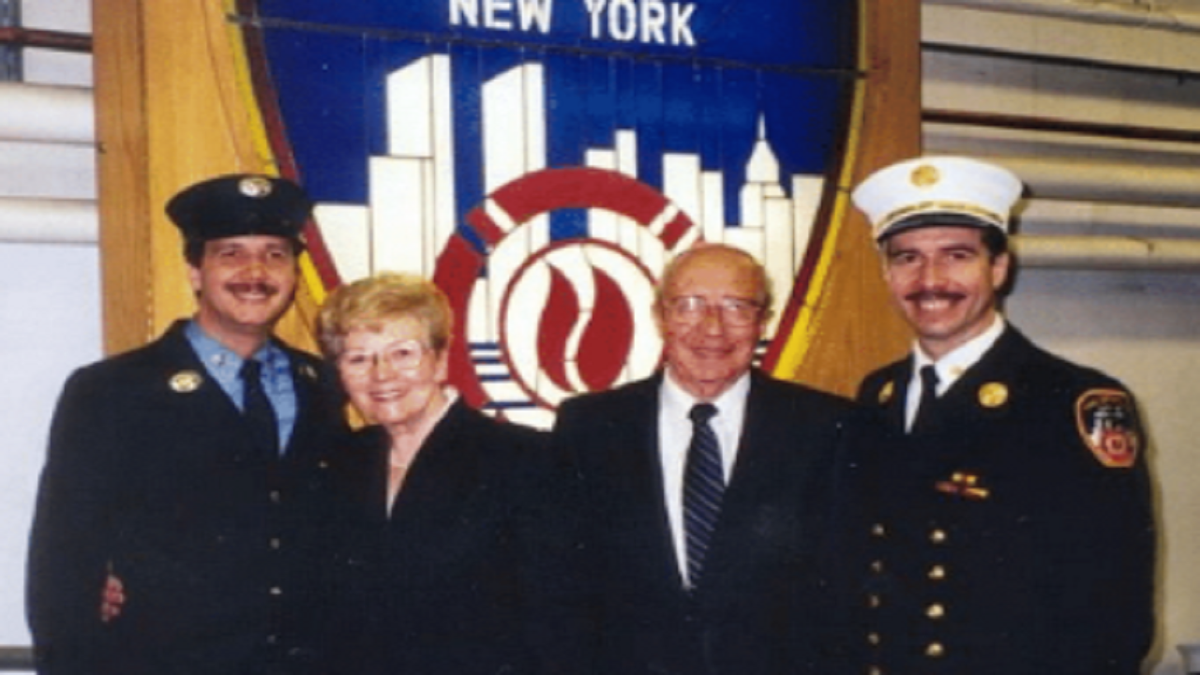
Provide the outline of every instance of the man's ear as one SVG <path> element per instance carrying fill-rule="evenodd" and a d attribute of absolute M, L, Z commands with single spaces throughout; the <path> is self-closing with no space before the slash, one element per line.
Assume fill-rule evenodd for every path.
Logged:
<path fill-rule="evenodd" d="M 187 274 L 188 280 L 194 293 L 198 293 L 200 291 L 201 283 L 201 273 L 198 267 L 197 267 L 189 263 L 187 265 Z"/>
<path fill-rule="evenodd" d="M 993 260 L 991 266 L 992 283 L 993 289 L 998 290 L 1005 286 L 1009 279 L 1011 268 L 1011 255 L 1007 251 L 996 256 Z"/>

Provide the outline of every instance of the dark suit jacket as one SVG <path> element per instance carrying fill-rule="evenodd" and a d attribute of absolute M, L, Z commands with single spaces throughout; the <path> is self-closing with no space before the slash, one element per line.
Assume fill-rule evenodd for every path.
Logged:
<path fill-rule="evenodd" d="M 255 451 L 238 410 L 204 368 L 187 341 L 180 321 L 158 340 L 142 348 L 80 369 L 68 380 L 55 412 L 31 538 L 28 566 L 28 612 L 40 672 L 85 675 L 92 673 L 267 673 L 267 664 L 305 660 L 308 648 L 298 619 L 310 615 L 320 593 L 312 583 L 312 557 L 324 544 L 318 518 L 306 510 L 326 484 L 322 451 L 335 446 L 342 430 L 340 400 L 328 374 L 312 356 L 284 347 L 292 363 L 299 413 L 285 459 L 270 459 Z M 121 617 L 103 628 L 98 619 L 100 591 L 108 568 L 123 580 L 128 598 Z"/>
<path fill-rule="evenodd" d="M 849 402 L 754 372 L 751 383 L 740 447 L 712 540 L 701 585 L 686 591 L 679 573 L 665 509 L 658 446 L 658 398 L 662 375 L 606 392 L 582 396 L 562 404 L 554 434 L 555 448 L 572 456 L 580 476 L 584 542 L 594 594 L 591 606 L 595 672 L 628 675 L 747 675 L 800 671 L 810 662 L 811 623 L 822 620 L 811 611 L 815 578 L 812 564 L 822 537 L 831 459 Z"/>
<path fill-rule="evenodd" d="M 389 442 L 384 430 L 372 426 L 356 434 L 355 443 L 335 462 L 341 490 L 351 510 L 348 521 L 349 540 L 338 556 L 337 599 L 329 642 L 339 647 L 328 672 L 422 675 L 515 674 L 561 670 L 548 654 L 565 646 L 560 637 L 568 628 L 559 609 L 550 604 L 564 579 L 546 571 L 570 553 L 571 542 L 553 525 L 561 511 L 556 494 L 563 487 L 540 432 L 488 418 L 460 400 L 454 403 L 423 444 L 388 517 L 386 507 Z"/>
<path fill-rule="evenodd" d="M 1005 675 L 1135 673 L 1151 642 L 1153 622 L 1154 530 L 1144 438 L 1140 439 L 1137 460 L 1128 468 L 1107 468 L 1084 442 L 1077 409 L 1086 391 L 1127 392 L 1121 384 L 1099 372 L 1074 365 L 1040 350 L 1010 326 L 994 346 L 938 399 L 931 431 L 907 436 L 903 428 L 904 401 L 912 367 L 911 358 L 897 362 L 867 377 L 859 398 L 867 413 L 843 470 L 839 490 L 849 518 L 839 528 L 847 544 L 833 562 L 848 578 L 841 606 L 858 610 L 843 636 L 850 648 L 840 664 L 849 672 L 862 673 L 872 664 L 892 673 L 993 673 Z M 1129 396 L 1124 427 L 1137 430 L 1136 412 Z"/>

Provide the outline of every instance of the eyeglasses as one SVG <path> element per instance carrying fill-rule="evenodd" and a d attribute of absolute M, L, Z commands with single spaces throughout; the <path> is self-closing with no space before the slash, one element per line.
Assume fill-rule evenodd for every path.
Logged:
<path fill-rule="evenodd" d="M 338 360 L 338 364 L 343 373 L 351 377 L 365 377 L 382 363 L 386 363 L 391 369 L 399 371 L 410 371 L 418 369 L 428 348 L 417 340 L 407 340 L 389 346 L 380 352 L 350 351 L 343 353 Z"/>
<path fill-rule="evenodd" d="M 722 322 L 728 326 L 743 327 L 756 323 L 761 317 L 762 307 L 759 303 L 744 298 L 724 297 L 711 304 L 706 298 L 699 296 L 682 296 L 668 300 L 666 304 L 667 318 L 671 321 L 688 325 L 699 323 L 707 316 L 711 307 L 718 309 Z"/>

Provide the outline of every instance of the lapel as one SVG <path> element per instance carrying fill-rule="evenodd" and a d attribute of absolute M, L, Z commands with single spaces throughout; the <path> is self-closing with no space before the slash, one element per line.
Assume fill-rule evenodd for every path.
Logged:
<path fill-rule="evenodd" d="M 454 402 L 443 419 L 439 421 L 421 446 L 392 508 L 389 528 L 395 533 L 411 532 L 408 536 L 400 534 L 392 540 L 404 550 L 418 550 L 435 542 L 423 541 L 432 525 L 452 531 L 461 522 L 468 522 L 459 516 L 476 504 L 478 493 L 489 488 L 479 466 L 480 458 L 473 439 L 477 425 L 465 403 L 460 399 Z M 382 476 L 387 474 L 387 453 L 383 453 Z"/>
<path fill-rule="evenodd" d="M 227 430 L 239 430 L 244 423 L 238 408 L 207 370 L 189 343 L 184 333 L 185 321 L 179 320 L 174 323 L 163 336 L 159 343 L 163 374 L 174 396 L 172 400 L 182 405 L 189 419 L 204 419 L 214 434 L 245 439 L 245 434 L 231 433 Z M 184 382 L 194 375 L 199 377 L 199 386 L 193 391 L 187 391 Z M 195 413 L 197 409 L 204 410 L 203 414 Z M 215 414 L 216 420 L 208 421 Z"/>
<path fill-rule="evenodd" d="M 652 377 L 629 385 L 621 391 L 623 395 L 615 399 L 609 424 L 602 432 L 613 436 L 603 442 L 603 447 L 618 449 L 629 448 L 601 461 L 619 462 L 612 467 L 613 484 L 618 492 L 604 497 L 624 504 L 623 510 L 632 529 L 627 542 L 633 561 L 645 568 L 645 573 L 661 580 L 664 585 L 682 590 L 684 586 L 679 570 L 679 562 L 666 509 L 659 444 L 659 398 L 663 375 L 661 369 Z"/>
<path fill-rule="evenodd" d="M 899 447 L 909 450 L 894 460 L 907 462 L 906 470 L 912 475 L 922 475 L 931 480 L 940 480 L 943 474 L 961 469 L 976 468 L 988 459 L 985 449 L 1002 429 L 1001 425 L 1011 412 L 1011 398 L 1018 394 L 1016 376 L 1026 352 L 1022 346 L 1028 342 L 1014 329 L 1008 326 L 995 344 L 974 364 L 963 373 L 938 399 L 935 417 L 925 431 L 916 435 L 904 434 L 902 425 L 903 399 L 897 404 L 900 415 L 896 426 L 888 426 L 905 439 Z M 902 370 L 906 382 L 911 368 L 911 357 Z M 890 477 L 881 474 L 880 479 L 886 481 Z"/>
<path fill-rule="evenodd" d="M 184 332 L 186 321 L 178 320 L 170 327 L 158 344 L 168 385 L 178 394 L 176 377 L 189 371 L 200 375 L 200 386 L 178 399 L 190 410 L 203 409 L 206 413 L 198 419 L 217 418 L 211 422 L 210 436 L 222 437 L 221 447 L 234 449 L 239 459 L 254 457 L 258 454 L 250 445 L 244 429 L 245 421 L 238 407 L 212 377 L 191 346 Z M 322 387 L 321 376 L 316 366 L 294 349 L 272 337 L 288 359 L 296 397 L 297 413 L 295 423 L 284 457 L 307 454 L 314 449 L 312 441 L 320 443 L 329 440 L 315 434 L 316 426 L 329 421 L 313 407 L 321 405 Z M 327 448 L 314 448 L 319 452 Z"/>
<path fill-rule="evenodd" d="M 705 573 L 697 590 L 704 591 L 719 585 L 729 572 L 749 561 L 755 554 L 755 533 L 762 523 L 761 519 L 776 508 L 780 481 L 803 473 L 792 471 L 793 461 L 802 462 L 814 454 L 804 452 L 803 440 L 796 437 L 796 429 L 804 426 L 794 417 L 800 412 L 787 405 L 789 399 L 775 389 L 775 384 L 759 371 L 751 371 L 751 381 L 737 456 L 724 496 L 721 511 L 711 543 Z M 787 486 L 789 490 L 802 490 L 803 486 L 793 484 Z M 788 504 L 799 503 L 799 494 L 792 494 L 797 498 L 788 500 Z"/>
<path fill-rule="evenodd" d="M 276 340 L 277 344 L 287 356 L 296 399 L 296 416 L 293 429 L 282 456 L 288 458 L 308 454 L 311 449 L 308 440 L 314 437 L 316 430 L 312 427 L 321 422 L 323 418 L 318 412 L 321 382 L 317 367 L 288 346 Z"/>
<path fill-rule="evenodd" d="M 905 435 L 906 401 L 914 367 L 914 358 L 910 352 L 908 357 L 891 368 L 889 374 L 891 378 L 885 386 L 891 385 L 891 394 L 885 397 L 881 391 L 879 403 L 882 407 L 882 412 L 885 428 L 892 434 Z"/>
<path fill-rule="evenodd" d="M 1029 342 L 1017 331 L 1009 325 L 994 345 L 945 392 L 939 402 L 940 427 L 951 438 L 961 438 L 963 434 L 968 432 L 974 435 L 981 433 L 979 425 L 994 422 L 1003 418 L 1009 413 L 1012 396 L 1020 394 L 1016 390 L 1019 385 L 1015 377 L 1028 350 L 1024 348 Z"/>
<path fill-rule="evenodd" d="M 736 508 L 744 502 L 746 497 L 753 498 L 754 485 L 765 477 L 764 471 L 774 464 L 771 460 L 782 440 L 787 434 L 785 427 L 790 424 L 794 424 L 794 420 L 785 420 L 779 411 L 773 409 L 777 401 L 767 390 L 769 384 L 758 372 L 752 372 L 737 456 L 726 490 L 722 513 L 722 520 L 730 507 Z"/>

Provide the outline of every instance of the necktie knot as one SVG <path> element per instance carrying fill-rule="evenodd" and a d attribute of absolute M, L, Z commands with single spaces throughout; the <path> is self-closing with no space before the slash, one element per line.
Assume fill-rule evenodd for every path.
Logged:
<path fill-rule="evenodd" d="M 922 398 L 936 397 L 939 380 L 935 366 L 931 365 L 926 365 L 921 368 L 919 373 L 922 383 Z"/>
<path fill-rule="evenodd" d="M 691 408 L 688 415 L 694 425 L 704 425 L 717 414 L 718 410 L 712 403 L 698 403 Z"/>
<path fill-rule="evenodd" d="M 261 379 L 262 363 L 255 359 L 251 358 L 244 361 L 239 374 L 241 378 L 245 383 L 250 384 L 259 383 Z"/>

